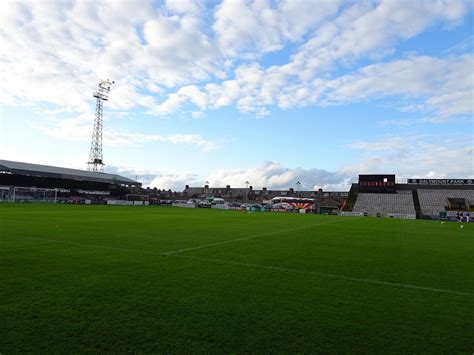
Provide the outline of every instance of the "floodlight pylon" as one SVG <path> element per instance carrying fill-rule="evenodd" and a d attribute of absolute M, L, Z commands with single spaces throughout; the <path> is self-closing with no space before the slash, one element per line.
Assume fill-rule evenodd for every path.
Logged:
<path fill-rule="evenodd" d="M 108 80 L 100 80 L 98 87 L 98 91 L 93 93 L 93 95 L 96 99 L 96 106 L 91 145 L 89 159 L 88 163 L 87 163 L 89 171 L 102 172 L 104 167 L 103 158 L 102 138 L 103 134 L 103 102 L 108 100 L 108 95 L 110 91 L 111 85 L 115 83 Z"/>

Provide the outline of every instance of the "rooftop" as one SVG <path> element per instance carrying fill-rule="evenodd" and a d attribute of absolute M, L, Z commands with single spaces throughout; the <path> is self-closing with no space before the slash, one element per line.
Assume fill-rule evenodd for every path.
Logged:
<path fill-rule="evenodd" d="M 21 175 L 44 177 L 76 180 L 83 181 L 90 181 L 102 183 L 116 184 L 137 186 L 141 186 L 141 183 L 131 179 L 119 175 L 100 172 L 94 172 L 83 170 L 35 164 L 4 160 L 0 160 L 0 172 Z"/>

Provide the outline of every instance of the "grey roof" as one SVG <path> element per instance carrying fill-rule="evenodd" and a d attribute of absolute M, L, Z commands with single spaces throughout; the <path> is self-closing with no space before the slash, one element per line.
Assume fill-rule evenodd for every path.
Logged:
<path fill-rule="evenodd" d="M 92 172 L 83 170 L 66 168 L 43 165 L 4 160 L 0 160 L 0 171 L 4 171 L 20 175 L 25 175 L 45 177 L 67 179 L 104 183 L 140 186 L 141 184 L 131 179 L 115 174 L 111 174 L 99 172 Z"/>

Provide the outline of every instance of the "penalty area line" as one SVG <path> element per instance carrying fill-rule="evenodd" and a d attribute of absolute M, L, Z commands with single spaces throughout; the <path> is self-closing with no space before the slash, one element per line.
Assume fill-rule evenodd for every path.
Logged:
<path fill-rule="evenodd" d="M 289 229 L 263 233 L 252 235 L 245 237 L 237 238 L 218 242 L 201 245 L 193 247 L 185 248 L 173 251 L 165 252 L 162 254 L 167 255 L 173 255 L 184 252 L 197 250 L 206 248 L 211 247 L 223 245 L 236 242 L 254 239 L 266 236 L 290 232 L 298 230 L 311 228 L 317 226 L 343 221 L 346 219 L 339 219 L 335 220 L 329 221 L 308 225 Z"/>

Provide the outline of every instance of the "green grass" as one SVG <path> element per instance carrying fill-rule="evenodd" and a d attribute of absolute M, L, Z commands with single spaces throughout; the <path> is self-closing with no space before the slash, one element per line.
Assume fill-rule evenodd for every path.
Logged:
<path fill-rule="evenodd" d="M 328 216 L 149 207 L 18 205 L 0 204 L 0 353 L 40 351 L 80 352 L 85 351 L 118 352 L 133 351 L 177 353 L 188 352 L 263 352 L 283 353 L 327 351 L 374 352 L 474 352 L 474 224 L 461 229 L 456 223 Z"/>

